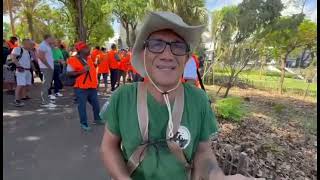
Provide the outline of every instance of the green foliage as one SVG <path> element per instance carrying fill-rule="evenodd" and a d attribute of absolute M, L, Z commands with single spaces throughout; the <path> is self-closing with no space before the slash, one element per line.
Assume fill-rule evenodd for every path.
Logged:
<path fill-rule="evenodd" d="M 181 17 L 187 24 L 194 25 L 207 24 L 208 20 L 207 9 L 206 11 L 205 5 L 205 1 L 203 0 L 154 0 L 150 0 L 149 2 L 149 6 L 150 6 L 152 10 L 165 11 L 169 11 L 175 13 Z"/>
<path fill-rule="evenodd" d="M 240 122 L 242 117 L 246 114 L 246 111 L 243 105 L 243 101 L 241 98 L 237 97 L 229 97 L 227 98 L 221 99 L 216 101 L 215 105 L 215 109 L 217 113 L 218 116 L 231 121 L 236 122 Z"/>
<path fill-rule="evenodd" d="M 111 0 L 106 2 L 102 3 L 102 7 L 101 7 L 103 11 L 111 11 L 113 15 L 117 17 L 120 21 L 122 26 L 123 26 L 127 33 L 126 40 L 127 45 L 132 47 L 134 43 L 135 39 L 135 31 L 138 23 L 142 18 L 145 14 L 147 9 L 147 2 L 149 1 L 141 0 Z"/>
<path fill-rule="evenodd" d="M 285 106 L 284 105 L 280 103 L 277 103 L 273 105 L 273 110 L 278 114 L 282 113 L 285 108 Z"/>
<path fill-rule="evenodd" d="M 94 46 L 98 46 L 97 45 L 101 46 L 111 37 L 113 37 L 114 33 L 111 24 L 111 9 L 102 8 L 100 4 L 105 2 L 106 1 L 98 0 L 89 0 L 87 4 L 85 9 L 84 10 L 85 17 L 84 20 L 85 27 L 87 28 L 87 39 L 88 43 Z"/>
<path fill-rule="evenodd" d="M 230 89 L 236 81 L 238 74 L 248 66 L 249 61 L 258 61 L 259 49 L 260 35 L 264 28 L 275 21 L 280 15 L 280 11 L 282 10 L 283 6 L 280 0 L 245 0 L 237 6 L 233 6 L 225 7 L 211 15 L 213 16 L 212 26 L 218 25 L 218 27 L 214 28 L 212 33 L 214 42 L 214 51 L 216 62 L 222 62 L 226 70 L 229 77 L 228 87 L 227 88 L 224 96 L 227 96 Z"/>

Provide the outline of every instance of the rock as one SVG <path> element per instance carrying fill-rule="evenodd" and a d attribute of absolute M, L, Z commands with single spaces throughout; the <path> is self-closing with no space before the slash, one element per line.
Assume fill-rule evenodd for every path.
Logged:
<path fill-rule="evenodd" d="M 233 148 L 237 151 L 241 151 L 241 146 L 239 145 L 237 145 Z"/>
<path fill-rule="evenodd" d="M 256 173 L 257 177 L 262 177 L 263 176 L 263 172 L 260 170 L 258 170 L 257 175 Z"/>
<path fill-rule="evenodd" d="M 247 148 L 245 152 L 250 156 L 254 154 L 255 153 L 254 149 L 250 148 L 248 148 L 248 150 Z"/>

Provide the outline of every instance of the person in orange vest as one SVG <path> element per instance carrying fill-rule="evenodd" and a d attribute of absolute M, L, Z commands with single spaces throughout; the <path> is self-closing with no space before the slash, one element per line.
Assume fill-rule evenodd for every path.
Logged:
<path fill-rule="evenodd" d="M 123 80 L 123 84 L 125 84 L 126 80 L 127 73 L 128 69 L 128 64 L 130 61 L 130 57 L 127 51 L 125 50 L 121 50 L 120 59 L 121 59 L 119 67 L 118 86 L 119 84 L 120 86 L 120 82 L 121 76 Z"/>
<path fill-rule="evenodd" d="M 14 36 L 11 36 L 9 40 L 8 39 L 7 44 L 9 48 L 10 52 L 14 49 L 14 48 L 19 46 L 18 43 L 18 38 Z"/>
<path fill-rule="evenodd" d="M 78 110 L 80 118 L 80 124 L 81 128 L 88 132 L 91 129 L 89 125 L 87 120 L 86 105 L 87 101 L 90 103 L 93 109 L 94 120 L 94 124 L 103 124 L 99 115 L 100 108 L 98 100 L 97 89 L 98 82 L 97 75 L 94 63 L 90 56 L 90 50 L 86 43 L 80 41 L 75 44 L 75 48 L 78 54 L 69 58 L 67 62 L 67 69 L 68 75 L 77 77 L 76 78 L 74 86 L 74 91 L 76 95 L 78 104 Z"/>
<path fill-rule="evenodd" d="M 93 49 L 91 53 L 91 57 L 94 62 L 97 62 L 97 57 L 100 53 L 101 54 L 100 46 L 96 46 L 95 49 Z"/>
<path fill-rule="evenodd" d="M 111 83 L 111 90 L 112 92 L 116 89 L 115 85 L 116 85 L 118 79 L 119 73 L 120 57 L 117 50 L 116 44 L 112 44 L 111 47 L 111 49 L 108 54 L 109 62 L 110 73 Z"/>
<path fill-rule="evenodd" d="M 127 64 L 127 68 L 128 78 L 128 82 L 132 82 L 133 80 L 133 67 L 131 63 L 131 48 L 128 48 L 127 53 L 129 57 L 128 59 L 129 59 L 128 63 Z"/>
<path fill-rule="evenodd" d="M 110 72 L 109 68 L 108 55 L 106 51 L 106 48 L 102 47 L 101 49 L 102 51 L 98 56 L 97 54 L 98 73 L 98 89 L 99 87 L 101 75 L 103 77 L 103 81 L 105 86 L 105 91 L 107 94 L 107 86 L 108 88 L 107 81 Z M 99 91 L 98 94 L 99 96 Z"/>
<path fill-rule="evenodd" d="M 196 55 L 194 54 L 192 54 L 189 58 L 187 62 L 184 70 L 182 82 L 186 82 L 195 85 L 195 86 L 200 88 L 200 84 L 199 79 L 200 78 L 202 77 L 198 77 L 198 73 L 197 72 L 200 67 L 200 64 L 198 59 Z"/>

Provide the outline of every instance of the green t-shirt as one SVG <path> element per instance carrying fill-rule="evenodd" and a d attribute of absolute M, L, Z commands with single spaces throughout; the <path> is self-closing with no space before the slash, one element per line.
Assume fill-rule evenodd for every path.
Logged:
<path fill-rule="evenodd" d="M 56 64 L 58 64 L 58 60 L 63 60 L 64 58 L 64 57 L 61 50 L 58 48 L 52 48 L 52 53 L 55 65 Z"/>
<path fill-rule="evenodd" d="M 106 121 L 107 127 L 112 133 L 122 138 L 122 150 L 123 158 L 127 161 L 135 150 L 142 142 L 138 121 L 137 110 L 137 83 L 127 85 L 124 85 L 115 92 L 111 98 L 110 103 L 106 103 L 101 110 L 100 117 Z M 189 162 L 193 157 L 199 142 L 208 140 L 210 136 L 218 132 L 218 124 L 214 114 L 210 106 L 209 100 L 204 91 L 186 83 L 184 83 L 185 100 L 183 116 L 179 130 L 183 135 L 184 145 L 183 150 Z M 181 162 L 171 153 L 166 143 L 157 147 L 151 146 L 147 149 L 145 158 L 132 175 L 132 180 L 162 180 L 167 179 L 184 180 L 187 178 L 185 169 Z M 158 103 L 150 93 L 147 94 L 147 100 L 149 119 L 149 140 L 152 141 L 161 139 L 165 139 L 168 119 L 168 113 L 166 105 Z"/>

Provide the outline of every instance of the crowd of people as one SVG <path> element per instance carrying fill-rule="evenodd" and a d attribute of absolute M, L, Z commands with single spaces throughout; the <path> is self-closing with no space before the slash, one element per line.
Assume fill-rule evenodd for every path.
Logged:
<path fill-rule="evenodd" d="M 103 94 L 108 96 L 118 88 L 122 84 L 134 82 L 144 81 L 144 79 L 135 69 L 131 63 L 132 55 L 131 48 L 123 49 L 118 49 L 116 44 L 112 44 L 109 51 L 106 47 L 97 46 L 91 49 L 85 42 L 77 42 L 75 45 L 68 48 L 59 40 L 48 34 L 44 36 L 43 40 L 39 45 L 30 39 L 24 39 L 19 43 L 18 37 L 10 37 L 9 41 L 3 40 L 3 82 L 7 89 L 7 94 L 14 95 L 14 105 L 17 107 L 23 107 L 27 101 L 31 98 L 28 92 L 33 83 L 35 77 L 39 77 L 42 83 L 41 90 L 41 107 L 52 108 L 56 107 L 56 99 L 63 96 L 61 91 L 64 87 L 60 78 L 62 73 L 67 72 L 71 76 L 77 77 L 74 86 L 74 99 L 78 106 L 81 127 L 85 130 L 91 130 L 87 121 L 86 106 L 87 101 L 92 105 L 94 114 L 94 123 L 100 124 L 98 96 Z M 199 87 L 199 79 L 196 70 L 200 68 L 200 63 L 197 57 L 193 54 L 186 64 L 184 74 L 180 81 L 189 82 Z"/>

